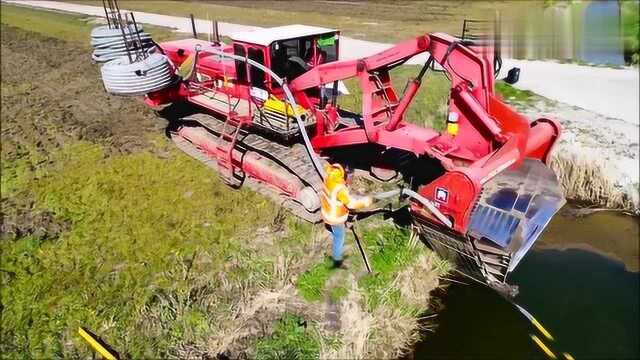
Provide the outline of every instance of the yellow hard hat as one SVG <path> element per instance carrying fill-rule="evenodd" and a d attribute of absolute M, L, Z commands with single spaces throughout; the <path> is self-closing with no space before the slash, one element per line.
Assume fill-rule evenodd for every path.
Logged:
<path fill-rule="evenodd" d="M 345 174 L 344 168 L 339 164 L 327 164 L 325 168 L 326 174 L 327 172 L 327 177 L 336 180 L 344 180 Z"/>

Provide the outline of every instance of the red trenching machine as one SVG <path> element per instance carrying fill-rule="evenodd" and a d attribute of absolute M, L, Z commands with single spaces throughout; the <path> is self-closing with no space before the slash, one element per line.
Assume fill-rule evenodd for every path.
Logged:
<path fill-rule="evenodd" d="M 297 215 L 310 221 L 320 221 L 318 193 L 322 190 L 322 161 L 339 162 L 359 171 L 355 173 L 376 181 L 403 184 L 402 195 L 409 199 L 411 219 L 420 234 L 439 254 L 456 260 L 462 273 L 502 289 L 506 278 L 530 248 L 565 200 L 554 173 L 547 166 L 550 152 L 562 129 L 556 121 L 544 118 L 531 122 L 501 101 L 494 92 L 493 56 L 488 46 L 462 40 L 443 33 L 432 33 L 404 41 L 376 54 L 358 59 L 339 60 L 340 36 L 336 30 L 300 25 L 291 25 L 233 34 L 229 45 L 216 39 L 207 41 L 194 38 L 160 43 L 157 49 L 168 58 L 175 69 L 177 80 L 164 89 L 146 94 L 145 101 L 153 107 L 168 105 L 187 104 L 192 113 L 186 116 L 170 116 L 169 134 L 180 148 L 218 171 L 222 178 L 233 187 L 248 186 L 277 199 Z M 406 114 L 428 71 L 443 71 L 451 82 L 447 130 L 440 132 L 408 122 Z M 410 79 L 401 94 L 393 88 L 390 76 L 392 69 L 421 54 L 426 59 L 414 78 Z M 341 80 L 356 78 L 362 93 L 362 110 L 358 113 L 337 106 L 337 99 L 344 90 Z"/>

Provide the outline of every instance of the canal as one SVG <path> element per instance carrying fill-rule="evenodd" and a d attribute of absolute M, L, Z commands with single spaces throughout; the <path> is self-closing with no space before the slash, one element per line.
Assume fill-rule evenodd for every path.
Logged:
<path fill-rule="evenodd" d="M 577 359 L 629 359 L 640 358 L 640 330 L 639 295 L 640 287 L 639 258 L 639 218 L 613 212 L 600 212 L 585 216 L 576 216 L 571 209 L 565 209 L 560 215 L 555 217 L 543 236 L 510 277 L 510 283 L 519 285 L 519 294 L 514 301 L 529 311 L 553 335 L 553 340 L 547 339 L 508 301 L 493 291 L 481 285 L 452 283 L 443 291 L 435 295 L 439 310 L 435 319 L 436 329 L 426 332 L 424 340 L 418 344 L 410 358 L 421 359 L 448 359 L 481 358 L 499 359 L 550 358 L 532 340 L 531 335 L 536 335 L 558 359 L 564 359 L 566 353 Z"/>

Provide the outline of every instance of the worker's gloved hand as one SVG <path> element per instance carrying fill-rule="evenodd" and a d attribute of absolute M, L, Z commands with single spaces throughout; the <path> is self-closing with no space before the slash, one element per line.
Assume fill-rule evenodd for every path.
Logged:
<path fill-rule="evenodd" d="M 398 200 L 400 201 L 404 201 L 407 197 L 405 193 L 404 195 L 404 190 L 405 188 L 402 184 L 399 188 Z"/>
<path fill-rule="evenodd" d="M 364 207 L 369 207 L 371 206 L 373 202 L 373 198 L 369 196 L 365 196 L 367 197 L 364 197 L 363 202 Z"/>

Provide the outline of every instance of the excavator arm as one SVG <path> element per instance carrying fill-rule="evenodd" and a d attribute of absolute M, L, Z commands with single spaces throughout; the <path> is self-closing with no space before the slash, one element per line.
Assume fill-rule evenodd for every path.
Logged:
<path fill-rule="evenodd" d="M 434 33 L 410 39 L 381 52 L 361 59 L 340 61 L 319 65 L 295 79 L 290 85 L 291 89 L 298 92 L 350 78 L 359 78 L 363 91 L 363 106 L 362 113 L 366 120 L 371 120 L 365 126 L 370 139 L 378 138 L 375 127 L 371 122 L 380 122 L 376 116 L 379 105 L 373 97 L 380 88 L 373 83 L 371 74 L 384 74 L 378 77 L 384 80 L 384 76 L 394 67 L 404 63 L 411 58 L 422 53 L 429 53 L 429 58 L 418 76 L 410 80 L 402 96 L 388 113 L 384 130 L 392 131 L 402 126 L 405 115 L 420 87 L 424 73 L 435 61 L 443 67 L 451 80 L 452 111 L 459 113 L 460 128 L 466 144 L 476 143 L 473 152 L 486 154 L 492 150 L 491 142 L 503 143 L 506 139 L 503 134 L 501 125 L 489 115 L 490 99 L 493 95 L 494 80 L 492 66 L 491 51 L 476 51 L 464 45 L 462 41 L 443 33 Z M 386 97 L 392 99 L 397 96 L 391 91 L 387 91 Z M 466 137 L 482 138 L 482 142 L 474 139 L 470 141 Z M 517 119 L 517 121 L 526 123 L 526 119 Z M 421 153 L 426 151 L 414 149 Z"/>
<path fill-rule="evenodd" d="M 532 123 L 498 99 L 494 93 L 493 49 L 477 47 L 446 34 L 434 33 L 408 40 L 379 53 L 362 59 L 335 62 L 321 65 L 300 76 L 291 83 L 292 90 L 299 92 L 340 80 L 358 77 L 362 90 L 362 125 L 317 132 L 312 144 L 319 150 L 363 143 L 376 143 L 387 148 L 395 148 L 412 152 L 419 157 L 425 155 L 439 159 L 446 173 L 418 189 L 420 195 L 437 205 L 440 212 L 450 219 L 456 232 L 472 236 L 482 236 L 504 247 L 513 239 L 523 247 L 529 247 L 550 218 L 565 201 L 553 177 L 553 172 L 545 165 L 551 148 L 559 136 L 560 128 L 556 122 L 548 119 L 540 119 Z M 435 61 L 443 68 L 451 82 L 449 113 L 455 113 L 460 131 L 456 134 L 441 133 L 406 122 L 404 116 L 422 84 L 424 74 L 433 67 Z M 410 79 L 401 97 L 396 95 L 389 80 L 389 70 L 421 53 L 429 53 L 428 58 L 415 78 Z M 414 203 L 411 210 L 435 222 L 439 221 L 419 203 Z M 520 209 L 506 208 L 498 199 L 514 195 Z"/>
<path fill-rule="evenodd" d="M 405 62 L 412 57 L 428 50 L 429 40 L 429 36 L 420 36 L 415 38 L 402 42 L 388 49 L 373 55 L 361 59 L 337 61 L 319 65 L 298 77 L 290 83 L 290 88 L 294 91 L 301 91 L 342 80 L 356 77 L 360 73 L 364 71 L 370 72 L 399 65 Z"/>

